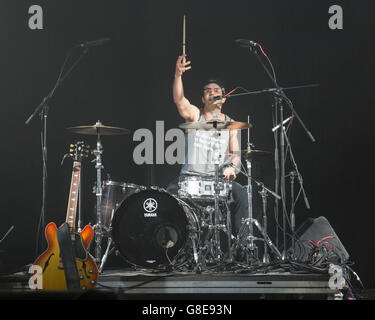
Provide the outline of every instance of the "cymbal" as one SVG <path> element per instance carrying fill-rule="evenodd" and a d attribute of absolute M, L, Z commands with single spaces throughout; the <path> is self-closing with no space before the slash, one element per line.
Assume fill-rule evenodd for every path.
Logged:
<path fill-rule="evenodd" d="M 245 122 L 229 121 L 220 121 L 222 120 L 215 121 L 211 120 L 209 121 L 191 122 L 187 122 L 179 125 L 180 128 L 185 129 L 206 130 L 239 130 L 251 128 L 253 126 L 250 124 Z"/>
<path fill-rule="evenodd" d="M 89 126 L 79 126 L 67 128 L 67 130 L 72 132 L 75 133 L 89 135 L 118 135 L 129 134 L 130 130 L 128 129 L 116 127 L 102 125 L 99 121 L 95 125 Z"/>
<path fill-rule="evenodd" d="M 245 149 L 240 151 L 241 152 L 241 156 L 246 159 L 251 159 L 261 157 L 268 156 L 272 155 L 272 153 L 267 151 L 251 149 L 249 150 Z"/>

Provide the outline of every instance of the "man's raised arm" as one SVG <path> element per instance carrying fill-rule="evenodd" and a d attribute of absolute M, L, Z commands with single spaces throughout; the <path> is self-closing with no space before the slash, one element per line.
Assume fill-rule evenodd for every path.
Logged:
<path fill-rule="evenodd" d="M 191 69 L 190 61 L 185 61 L 186 55 L 183 55 L 178 57 L 176 64 L 176 68 L 175 73 L 173 85 L 173 100 L 177 107 L 179 114 L 187 121 L 198 121 L 199 109 L 190 103 L 188 99 L 185 98 L 182 78 L 182 74 L 187 70 Z"/>

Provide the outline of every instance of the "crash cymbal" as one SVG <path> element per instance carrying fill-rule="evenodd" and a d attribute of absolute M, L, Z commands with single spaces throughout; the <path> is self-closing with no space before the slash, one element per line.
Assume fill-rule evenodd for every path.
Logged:
<path fill-rule="evenodd" d="M 191 122 L 187 122 L 179 125 L 180 128 L 185 129 L 206 130 L 239 130 L 251 128 L 252 126 L 251 124 L 243 122 L 231 121 L 215 121 L 211 120 L 209 121 Z"/>
<path fill-rule="evenodd" d="M 72 132 L 75 133 L 89 135 L 118 135 L 129 134 L 130 130 L 128 129 L 103 125 L 98 121 L 95 125 L 89 126 L 79 126 L 67 128 L 67 130 Z"/>
<path fill-rule="evenodd" d="M 271 152 L 260 150 L 251 149 L 249 150 L 245 149 L 240 151 L 241 152 L 241 156 L 246 159 L 250 159 L 267 156 L 271 156 L 272 154 Z"/>

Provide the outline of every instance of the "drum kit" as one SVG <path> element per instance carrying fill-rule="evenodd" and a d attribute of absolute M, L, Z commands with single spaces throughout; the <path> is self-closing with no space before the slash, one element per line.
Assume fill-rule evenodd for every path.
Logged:
<path fill-rule="evenodd" d="M 281 198 L 251 176 L 251 164 L 254 159 L 270 156 L 270 152 L 252 149 L 249 140 L 247 150 L 239 150 L 247 165 L 247 172 L 241 172 L 248 177 L 247 191 L 248 199 L 248 217 L 242 220 L 242 225 L 236 237 L 232 232 L 230 205 L 232 201 L 232 181 L 221 177 L 220 172 L 223 166 L 219 164 L 219 157 L 215 159 L 215 176 L 187 175 L 179 176 L 177 196 L 158 186 L 145 186 L 129 183 L 102 179 L 102 160 L 103 148 L 100 136 L 129 134 L 129 129 L 107 126 L 98 121 L 95 125 L 71 127 L 67 131 L 82 135 L 96 135 L 96 148 L 91 152 L 95 156 L 96 182 L 92 192 L 96 194 L 96 205 L 95 244 L 94 255 L 101 273 L 109 256 L 113 251 L 136 269 L 203 272 L 217 268 L 222 269 L 229 265 L 238 264 L 247 265 L 269 263 L 268 246 L 277 258 L 282 258 L 280 253 L 267 234 L 266 198 L 268 193 Z M 251 128 L 250 122 L 242 122 L 213 120 L 209 121 L 184 123 L 178 126 L 182 129 L 207 130 L 242 130 Z M 261 194 L 263 202 L 263 224 L 252 218 L 252 181 L 262 188 Z M 264 241 L 264 254 L 262 262 L 258 257 L 256 240 Z M 254 224 L 262 235 L 259 239 L 254 236 Z M 101 246 L 106 239 L 106 250 Z"/>

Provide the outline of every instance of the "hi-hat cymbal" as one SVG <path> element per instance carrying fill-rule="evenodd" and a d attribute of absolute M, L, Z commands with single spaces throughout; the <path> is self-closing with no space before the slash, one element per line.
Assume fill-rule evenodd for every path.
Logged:
<path fill-rule="evenodd" d="M 268 156 L 272 155 L 272 153 L 267 151 L 251 149 L 249 150 L 245 149 L 240 151 L 241 152 L 241 156 L 247 160 L 247 159 L 251 159 L 261 157 Z"/>
<path fill-rule="evenodd" d="M 89 135 L 118 135 L 129 134 L 130 130 L 128 129 L 103 125 L 99 122 L 98 121 L 95 125 L 89 126 L 79 126 L 67 128 L 67 130 L 72 132 L 75 133 Z"/>
<path fill-rule="evenodd" d="M 180 128 L 185 129 L 206 130 L 239 130 L 251 128 L 253 126 L 250 124 L 245 122 L 229 121 L 223 121 L 219 120 L 217 121 L 212 120 L 208 121 L 192 122 L 187 122 L 179 125 Z"/>

